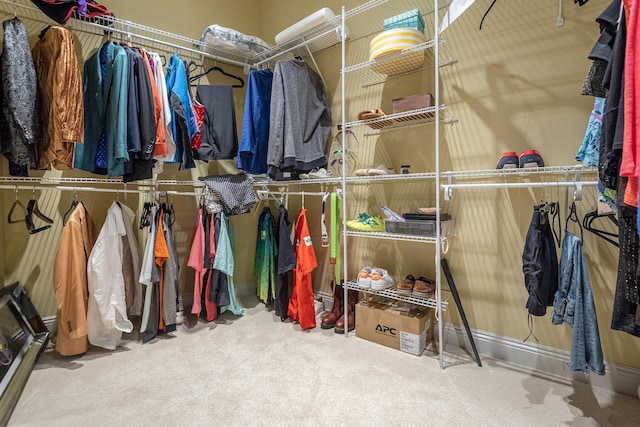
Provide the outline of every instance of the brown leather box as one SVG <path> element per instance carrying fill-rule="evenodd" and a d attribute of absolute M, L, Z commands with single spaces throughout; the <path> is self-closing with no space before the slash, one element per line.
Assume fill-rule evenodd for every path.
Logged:
<path fill-rule="evenodd" d="M 392 100 L 392 111 L 394 114 L 404 112 L 425 108 L 433 106 L 433 99 L 432 94 L 428 93 L 426 94 L 419 94 L 405 97 L 401 98 L 397 98 Z"/>

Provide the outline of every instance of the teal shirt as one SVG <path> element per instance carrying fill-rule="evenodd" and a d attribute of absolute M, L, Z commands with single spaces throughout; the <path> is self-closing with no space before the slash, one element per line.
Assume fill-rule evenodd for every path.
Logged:
<path fill-rule="evenodd" d="M 124 163 L 129 160 L 127 148 L 127 113 L 129 77 L 127 56 L 124 48 L 108 41 L 107 47 L 104 80 L 102 76 L 100 57 L 100 48 L 85 62 L 84 69 L 83 91 L 85 124 L 84 133 L 84 140 L 82 144 L 76 144 L 74 164 L 75 168 L 91 172 L 95 172 L 95 159 L 99 139 L 104 128 L 106 140 L 108 173 L 109 177 L 120 176 L 124 174 Z"/>
<path fill-rule="evenodd" d="M 275 298 L 276 269 L 277 249 L 275 235 L 275 220 L 270 210 L 267 206 L 263 211 L 260 217 L 258 227 L 258 234 L 256 244 L 256 251 L 254 263 L 254 277 L 256 281 L 257 291 L 257 295 L 264 304 L 271 304 Z"/>
<path fill-rule="evenodd" d="M 221 314 L 229 309 L 234 315 L 241 315 L 245 312 L 237 303 L 233 278 L 234 268 L 234 250 L 233 246 L 234 242 L 234 235 L 232 227 L 227 216 L 221 213 L 221 228 L 214 261 L 213 268 L 219 270 L 227 275 L 227 281 L 229 293 L 230 305 L 218 307 Z"/>

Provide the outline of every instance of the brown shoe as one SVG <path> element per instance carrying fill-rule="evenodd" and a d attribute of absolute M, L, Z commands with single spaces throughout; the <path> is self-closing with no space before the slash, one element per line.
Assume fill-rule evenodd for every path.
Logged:
<path fill-rule="evenodd" d="M 415 278 L 411 275 L 407 275 L 406 278 L 400 280 L 397 286 L 397 294 L 400 295 L 411 296 L 414 288 L 415 282 Z"/>
<path fill-rule="evenodd" d="M 416 298 L 428 298 L 432 297 L 436 289 L 436 285 L 434 281 L 426 278 L 421 275 L 416 281 L 412 292 L 412 296 Z"/>
<path fill-rule="evenodd" d="M 321 329 L 329 329 L 334 328 L 338 319 L 341 318 L 343 312 L 342 295 L 342 286 L 336 286 L 334 290 L 333 299 L 333 308 L 331 312 L 322 318 L 321 323 Z"/>
<path fill-rule="evenodd" d="M 345 312 L 347 317 L 348 323 L 348 331 L 350 332 L 355 329 L 355 306 L 358 299 L 358 295 L 357 291 L 348 290 L 348 303 L 344 304 L 345 308 Z M 343 314 L 336 322 L 334 332 L 340 334 L 344 334 L 345 330 L 345 315 Z"/>

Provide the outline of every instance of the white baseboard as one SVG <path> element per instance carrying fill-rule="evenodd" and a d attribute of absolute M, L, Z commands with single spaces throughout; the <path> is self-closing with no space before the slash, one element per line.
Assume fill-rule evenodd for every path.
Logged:
<path fill-rule="evenodd" d="M 598 387 L 637 397 L 640 384 L 640 369 L 625 366 L 605 361 L 605 375 L 601 376 L 593 374 L 573 373 L 567 368 L 566 363 L 569 359 L 570 352 L 534 343 L 524 342 L 482 331 L 472 330 L 473 337 L 481 359 L 484 355 L 530 369 L 543 375 L 571 381 L 577 380 Z M 473 357 L 472 348 L 465 331 L 461 326 L 446 325 L 444 335 L 445 343 L 463 348 Z"/>

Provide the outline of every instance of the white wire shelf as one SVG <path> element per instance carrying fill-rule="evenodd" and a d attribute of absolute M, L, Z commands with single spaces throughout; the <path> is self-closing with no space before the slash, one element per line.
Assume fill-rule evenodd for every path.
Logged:
<path fill-rule="evenodd" d="M 435 244 L 439 241 L 436 238 L 416 235 L 402 234 L 398 233 L 378 232 L 361 231 L 347 230 L 346 233 L 347 236 L 351 236 L 369 238 L 376 239 L 400 241 L 414 242 L 429 243 Z M 447 237 L 441 237 L 441 241 L 445 242 L 447 241 Z"/>
<path fill-rule="evenodd" d="M 446 171 L 441 174 L 441 178 L 454 178 L 459 180 L 502 178 L 513 177 L 520 178 L 524 178 L 543 175 L 550 175 L 581 174 L 593 175 L 598 173 L 597 167 L 578 165 L 566 165 L 525 168 L 493 169 L 476 170 L 454 171 Z"/>
<path fill-rule="evenodd" d="M 347 129 L 359 126 L 366 126 L 380 131 L 384 131 L 412 125 L 414 126 L 435 123 L 435 116 L 436 106 L 392 114 L 386 114 L 377 118 L 347 122 L 345 126 Z M 442 111 L 447 108 L 443 105 L 438 108 Z M 447 118 L 440 121 L 445 122 L 452 118 Z"/>
<path fill-rule="evenodd" d="M 437 302 L 435 298 L 435 294 L 430 298 L 417 298 L 410 296 L 398 295 L 396 286 L 383 290 L 376 290 L 359 287 L 356 282 L 346 281 L 346 287 L 351 290 L 354 290 L 370 294 L 405 302 L 416 305 L 433 308 L 437 308 Z M 447 308 L 448 302 L 443 300 L 440 305 L 443 311 Z"/>
<path fill-rule="evenodd" d="M 345 68 L 343 73 L 357 73 L 363 87 L 366 87 L 383 83 L 390 79 L 405 76 L 414 73 L 420 72 L 431 69 L 436 65 L 434 49 L 437 40 L 432 39 L 412 47 L 393 53 L 385 55 L 381 58 L 373 60 L 368 60 L 358 63 Z M 457 59 L 452 56 L 446 46 L 445 39 L 439 37 L 439 59 L 438 64 L 439 68 L 457 63 Z"/>

